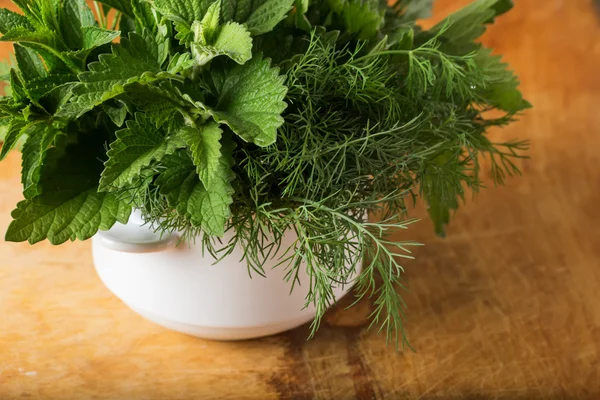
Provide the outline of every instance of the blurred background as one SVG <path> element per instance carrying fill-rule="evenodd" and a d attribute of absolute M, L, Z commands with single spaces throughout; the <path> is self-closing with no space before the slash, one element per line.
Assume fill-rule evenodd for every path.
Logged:
<path fill-rule="evenodd" d="M 405 263 L 408 288 L 406 329 L 415 352 L 396 353 L 376 332 L 364 330 L 372 306 L 367 300 L 349 311 L 350 298 L 330 313 L 316 338 L 305 343 L 307 328 L 269 338 L 241 343 L 207 342 L 166 331 L 145 321 L 124 306 L 105 289 L 93 271 L 88 243 L 76 243 L 54 248 L 46 242 L 33 246 L 0 242 L 0 399 L 29 398 L 160 399 L 267 398 L 556 399 L 600 399 L 600 128 L 600 16 L 595 0 L 517 0 L 515 8 L 490 27 L 483 40 L 508 62 L 520 77 L 522 93 L 534 106 L 515 125 L 493 132 L 496 137 L 530 139 L 530 158 L 521 164 L 523 176 L 508 180 L 506 187 L 486 189 L 458 211 L 445 239 L 437 238 L 427 219 L 396 235 L 399 240 L 416 240 L 427 244 L 416 252 L 416 260 Z M 6 230 L 13 206 L 20 198 L 20 155 L 16 151 L 0 165 L 0 231 Z M 437 0 L 430 25 L 469 0 Z M 12 45 L 0 43 L 0 58 L 7 58 Z M 12 6 L 5 0 L 0 0 L 0 7 Z M 414 215 L 425 217 L 422 207 Z"/>

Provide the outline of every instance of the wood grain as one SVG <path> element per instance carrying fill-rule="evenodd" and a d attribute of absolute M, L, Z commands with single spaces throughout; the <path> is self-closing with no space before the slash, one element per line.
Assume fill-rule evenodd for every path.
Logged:
<path fill-rule="evenodd" d="M 349 311 L 333 310 L 316 338 L 306 343 L 306 327 L 275 337 L 238 343 L 222 343 L 199 340 L 167 331 L 150 324 L 126 308 L 103 287 L 92 268 L 89 243 L 75 243 L 56 248 L 46 243 L 35 245 L 0 243 L 0 399 L 338 399 L 600 399 L 600 26 L 592 0 L 520 0 L 511 14 L 500 19 L 487 33 L 484 41 L 504 55 L 521 77 L 524 94 L 536 107 L 509 129 L 493 133 L 501 138 L 526 137 L 532 141 L 531 160 L 523 163 L 524 177 L 511 180 L 506 187 L 488 189 L 459 211 L 446 239 L 434 237 L 431 224 L 425 221 L 397 235 L 398 239 L 415 239 L 428 244 L 417 252 L 417 260 L 405 264 L 410 292 L 405 294 L 408 307 L 407 329 L 416 352 L 397 353 L 385 345 L 383 337 L 363 329 L 371 306 L 366 302 Z M 4 231 L 10 220 L 10 211 L 19 199 L 19 154 L 13 153 L 0 167 L 0 230 Z M 438 1 L 436 15 L 442 15 L 465 1 Z"/>

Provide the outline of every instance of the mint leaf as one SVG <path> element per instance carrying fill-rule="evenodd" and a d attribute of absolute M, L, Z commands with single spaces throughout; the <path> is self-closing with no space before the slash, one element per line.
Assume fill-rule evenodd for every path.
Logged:
<path fill-rule="evenodd" d="M 197 168 L 197 172 L 204 187 L 211 187 L 218 172 L 221 155 L 221 146 L 220 142 L 223 132 L 216 123 L 209 123 L 198 128 L 190 127 L 183 128 L 182 132 L 182 136 L 191 151 L 193 160 Z"/>
<path fill-rule="evenodd" d="M 225 55 L 232 59 L 239 64 L 243 64 L 252 58 L 252 40 L 249 32 L 246 28 L 239 24 L 234 22 L 229 22 L 219 28 L 216 40 L 212 43 L 203 43 L 196 39 L 192 44 L 191 48 L 196 64 L 200 66 L 204 65 L 214 58 L 221 55 Z M 202 25 L 195 23 L 193 27 L 196 32 L 196 37 L 202 34 Z"/>
<path fill-rule="evenodd" d="M 144 112 L 145 116 L 155 125 L 160 128 L 166 125 L 168 130 L 172 132 L 176 130 L 178 125 L 182 125 L 181 114 L 187 105 L 185 101 L 181 98 L 169 82 L 164 82 L 159 87 L 139 84 L 137 83 L 131 84 L 126 87 L 126 99 L 134 104 L 139 110 Z"/>
<path fill-rule="evenodd" d="M 234 191 L 231 182 L 235 177 L 231 169 L 234 163 L 231 155 L 236 145 L 229 137 L 223 136 L 221 154 L 214 178 L 209 187 L 205 187 L 197 175 L 195 166 L 185 152 L 180 152 L 164 158 L 162 164 L 167 168 L 157 178 L 155 183 L 160 189 L 161 194 L 166 196 L 171 206 L 175 208 L 178 214 L 187 217 L 194 226 L 201 227 L 207 235 L 223 236 L 225 225 L 230 215 L 230 206 L 233 201 L 232 196 Z"/>
<path fill-rule="evenodd" d="M 32 50 L 16 44 L 14 45 L 15 57 L 19 70 L 25 81 L 44 77 L 48 74 L 42 60 L 36 52 Z"/>
<path fill-rule="evenodd" d="M 202 21 L 196 21 L 192 24 L 193 40 L 191 44 L 191 48 L 193 56 L 197 65 L 201 66 L 206 64 L 214 58 L 221 55 L 225 55 L 240 64 L 246 63 L 252 56 L 252 40 L 248 31 L 241 25 L 233 22 L 229 22 L 220 27 L 221 1 L 215 1 L 208 9 Z"/>
<path fill-rule="evenodd" d="M 178 148 L 185 144 L 181 141 L 168 135 L 164 130 L 158 129 L 143 113 L 136 113 L 134 121 L 126 121 L 127 128 L 116 132 L 117 140 L 112 143 L 107 154 L 109 158 L 105 165 L 105 169 L 102 174 L 98 191 L 109 191 L 127 186 L 140 176 L 141 171 L 153 162 L 162 159 L 166 154 L 171 154 Z"/>
<path fill-rule="evenodd" d="M 230 216 L 230 206 L 233 202 L 233 197 L 234 190 L 230 182 L 236 177 L 231 169 L 234 164 L 232 154 L 235 147 L 234 142 L 224 136 L 219 162 L 210 185 L 209 186 L 199 185 L 195 185 L 189 197 L 187 210 L 193 225 L 201 227 L 207 235 L 223 236 L 225 225 Z"/>
<path fill-rule="evenodd" d="M 25 120 L 12 119 L 9 125 L 4 138 L 4 142 L 1 149 L 0 154 L 0 161 L 4 159 L 7 155 L 9 151 L 13 149 L 21 137 L 24 133 L 25 128 L 27 124 Z"/>
<path fill-rule="evenodd" d="M 245 22 L 248 18 L 252 10 L 253 4 L 253 0 L 222 0 L 221 3 L 222 12 L 221 13 L 223 21 L 233 21 L 241 23 Z"/>
<path fill-rule="evenodd" d="M 120 31 L 115 31 L 103 29 L 95 26 L 83 27 L 81 31 L 82 34 L 80 48 L 84 50 L 89 50 L 110 43 L 120 35 Z"/>
<path fill-rule="evenodd" d="M 98 2 L 103 3 L 115 9 L 120 11 L 126 15 L 130 17 L 134 17 L 134 11 L 133 13 L 132 3 L 136 3 L 140 0 L 131 1 L 133 0 L 97 0 Z"/>
<path fill-rule="evenodd" d="M 191 25 L 192 22 L 196 20 L 201 20 L 214 0 L 152 0 L 151 3 L 154 8 L 167 18 L 175 22 L 182 22 Z"/>
<path fill-rule="evenodd" d="M 196 40 L 205 44 L 208 43 L 212 43 L 214 38 L 217 36 L 218 30 L 220 24 L 221 2 L 216 0 L 208 9 L 201 21 L 194 21 L 194 25 L 196 22 L 200 22 L 194 30 L 196 36 Z"/>
<path fill-rule="evenodd" d="M 41 169 L 45 162 L 48 150 L 54 145 L 58 137 L 61 136 L 61 132 L 53 128 L 50 124 L 39 123 L 32 126 L 27 132 L 28 136 L 22 150 L 22 179 L 23 191 L 25 198 L 32 198 L 41 192 L 38 185 L 41 175 Z"/>
<path fill-rule="evenodd" d="M 26 17 L 22 15 L 9 10 L 4 8 L 0 8 L 0 33 L 5 34 L 10 31 L 17 28 L 21 28 L 30 31 L 34 29 L 33 27 Z"/>
<path fill-rule="evenodd" d="M 167 73 L 161 73 L 161 63 L 157 57 L 163 57 L 157 43 L 151 43 L 135 33 L 131 33 L 128 39 L 124 37 L 119 45 L 113 45 L 111 54 L 101 54 L 98 61 L 90 64 L 88 71 L 78 75 L 81 83 L 73 88 L 74 99 L 69 103 L 65 104 L 58 112 L 58 116 L 71 117 L 78 117 L 106 101 L 123 93 L 125 84 L 136 82 L 147 83 L 170 77 Z"/>
<path fill-rule="evenodd" d="M 58 17 L 62 36 L 64 41 L 70 49 L 74 50 L 83 48 L 82 45 L 83 42 L 82 27 L 92 27 L 96 25 L 96 22 L 94 16 L 84 0 L 70 0 L 68 1 L 63 1 L 59 10 Z"/>
<path fill-rule="evenodd" d="M 294 0 L 262 0 L 252 13 L 245 22 L 251 34 L 255 36 L 272 31 L 277 24 L 284 19 L 294 4 Z"/>
<path fill-rule="evenodd" d="M 270 68 L 270 61 L 259 55 L 243 65 L 239 65 L 229 69 L 212 69 L 212 82 L 215 88 L 218 99 L 218 103 L 208 111 L 217 122 L 226 124 L 239 136 L 246 141 L 254 143 L 260 146 L 267 146 L 275 142 L 277 131 L 284 121 L 281 115 L 287 104 L 283 101 L 287 92 L 287 88 L 284 84 L 285 77 L 279 75 L 279 68 Z"/>
<path fill-rule="evenodd" d="M 104 112 L 108 115 L 111 120 L 116 126 L 121 127 L 124 123 L 127 116 L 128 111 L 126 106 L 123 102 L 119 101 L 114 101 L 113 103 L 109 102 L 103 104 L 103 108 Z"/>
<path fill-rule="evenodd" d="M 72 238 L 86 239 L 92 236 L 99 228 L 108 229 L 118 220 L 125 222 L 129 214 L 129 208 L 126 204 L 121 205 L 115 195 L 96 192 L 102 165 L 99 159 L 105 156 L 104 143 L 105 131 L 91 130 L 87 132 L 80 132 L 77 137 L 71 137 L 68 144 L 51 148 L 47 152 L 43 166 L 40 164 L 39 179 L 35 197 L 20 202 L 13 214 L 14 221 L 9 226 L 6 235 L 7 241 L 28 241 L 33 244 L 47 238 L 52 244 L 60 244 Z"/>
<path fill-rule="evenodd" d="M 5 241 L 16 242 L 28 241 L 31 245 L 46 239 L 56 246 L 74 238 L 85 240 L 93 236 L 99 229 L 108 230 L 118 221 L 123 223 L 127 222 L 131 209 L 119 200 L 116 195 L 108 193 L 99 193 L 93 188 L 80 193 L 70 193 L 66 194 L 59 192 L 44 194 L 30 200 L 21 201 L 12 214 L 13 219 L 6 232 Z"/>
<path fill-rule="evenodd" d="M 76 78 L 76 76 L 72 74 L 52 74 L 32 80 L 26 82 L 25 88 L 31 100 L 36 102 L 56 89 L 61 86 L 73 82 Z"/>

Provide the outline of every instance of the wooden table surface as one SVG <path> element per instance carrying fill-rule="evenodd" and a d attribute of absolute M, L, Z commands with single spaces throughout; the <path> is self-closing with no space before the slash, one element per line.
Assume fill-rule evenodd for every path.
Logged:
<path fill-rule="evenodd" d="M 600 21 L 591 0 L 520 0 L 511 14 L 501 18 L 484 39 L 502 53 L 520 75 L 525 96 L 536 106 L 517 124 L 494 135 L 505 137 L 527 137 L 532 141 L 531 159 L 523 164 L 524 178 L 511 180 L 505 188 L 490 188 L 459 211 L 446 239 L 436 238 L 427 220 L 397 236 L 427 243 L 406 266 L 410 292 L 404 295 L 408 305 L 407 331 L 416 352 L 398 353 L 385 345 L 384 338 L 364 329 L 371 305 L 366 302 L 347 312 L 340 308 L 331 312 L 316 338 L 306 343 L 307 327 L 265 339 L 236 343 L 220 343 L 195 339 L 154 326 L 125 307 L 103 287 L 93 270 L 89 242 L 61 246 L 0 243 L 0 399 L 67 399 L 353 399 L 600 399 Z M 18 152 L 0 164 L 0 231 L 7 227 L 11 210 L 20 197 Z M 436 16 L 465 1 L 439 1 Z"/>

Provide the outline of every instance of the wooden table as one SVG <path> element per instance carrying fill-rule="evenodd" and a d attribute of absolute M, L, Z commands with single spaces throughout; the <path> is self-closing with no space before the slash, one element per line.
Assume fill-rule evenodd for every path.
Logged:
<path fill-rule="evenodd" d="M 0 243 L 0 399 L 243 399 L 373 399 L 517 399 L 600 398 L 600 24 L 591 0 L 547 1 L 520 0 L 514 10 L 489 31 L 484 41 L 505 55 L 522 79 L 524 93 L 535 106 L 519 123 L 495 135 L 508 138 L 518 136 L 532 139 L 531 160 L 523 164 L 524 178 L 511 180 L 507 187 L 490 189 L 459 211 L 446 239 L 436 238 L 428 221 L 398 235 L 398 239 L 415 239 L 428 244 L 417 252 L 417 260 L 406 264 L 410 293 L 405 293 L 408 309 L 407 329 L 416 352 L 398 353 L 385 345 L 384 338 L 364 329 L 371 304 L 363 303 L 348 312 L 340 308 L 330 313 L 317 337 L 306 343 L 307 327 L 269 338 L 239 343 L 221 343 L 200 340 L 164 330 L 135 315 L 103 287 L 93 270 L 88 243 L 76 243 L 55 248 L 46 243 L 36 245 Z M 19 155 L 14 153 L 0 167 L 0 230 L 5 231 L 12 207 L 19 199 Z M 457 6 L 459 1 L 439 1 L 438 15 Z"/>

